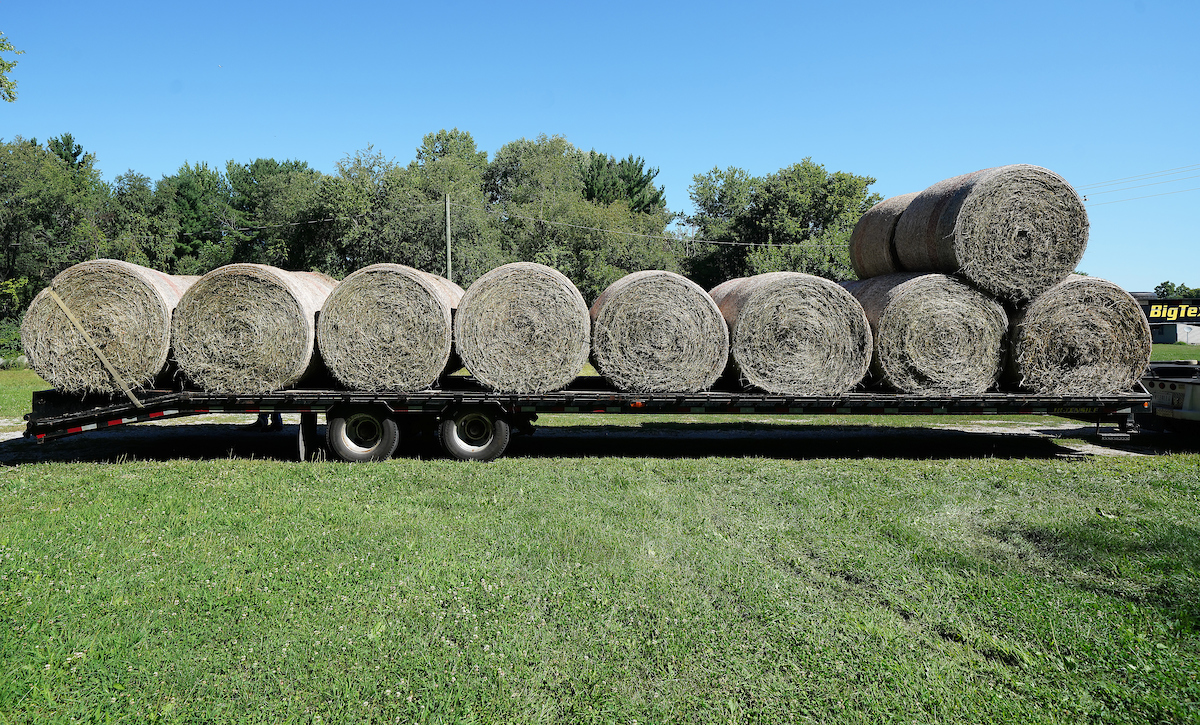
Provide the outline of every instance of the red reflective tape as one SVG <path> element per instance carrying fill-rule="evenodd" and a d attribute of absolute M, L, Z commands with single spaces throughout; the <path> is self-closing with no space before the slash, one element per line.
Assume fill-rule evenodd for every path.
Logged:
<path fill-rule="evenodd" d="M 73 427 L 67 429 L 67 433 L 80 433 L 84 430 L 83 429 L 82 427 Z"/>
<path fill-rule="evenodd" d="M 121 419 L 115 419 L 107 422 L 106 425 L 111 426 L 121 425 L 124 421 Z"/>
<path fill-rule="evenodd" d="M 46 436 L 46 434 L 36 434 L 35 438 L 36 437 L 38 439 L 44 439 Z"/>
<path fill-rule="evenodd" d="M 160 411 L 161 412 L 153 412 L 148 414 L 148 418 L 152 419 L 155 418 L 161 417 L 165 414 L 164 413 Z"/>

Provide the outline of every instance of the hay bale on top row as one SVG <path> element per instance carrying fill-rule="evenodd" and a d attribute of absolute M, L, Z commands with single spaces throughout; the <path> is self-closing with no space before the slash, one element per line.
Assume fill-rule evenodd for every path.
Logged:
<path fill-rule="evenodd" d="M 333 376 L 350 389 L 373 391 L 415 391 L 430 387 L 445 370 L 452 355 L 452 314 L 464 293 L 460 287 L 446 279 L 399 264 L 375 264 L 356 271 L 342 280 L 324 303 L 317 327 L 317 335 L 321 357 Z"/>
<path fill-rule="evenodd" d="M 515 393 L 538 393 L 558 390 L 575 379 L 587 361 L 590 344 L 590 321 L 588 309 L 580 293 L 567 277 L 542 264 L 519 262 L 503 265 L 479 277 L 467 290 L 461 299 L 454 323 L 456 347 L 464 365 L 479 382 L 492 390 Z"/>
<path fill-rule="evenodd" d="M 889 198 L 876 204 L 861 217 L 853 230 L 849 244 L 852 264 L 859 280 L 903 271 L 895 246 L 895 229 L 902 214 L 919 192 L 915 192 Z"/>
<path fill-rule="evenodd" d="M 34 370 L 56 389 L 69 393 L 116 393 L 122 390 L 91 347 L 50 294 L 53 289 L 74 315 L 126 385 L 132 388 L 149 386 L 165 368 L 170 347 L 170 315 L 186 290 L 199 277 L 175 276 L 119 260 L 99 259 L 76 264 L 57 275 L 47 289 L 40 292 L 30 305 L 21 328 L 22 345 Z"/>
<path fill-rule="evenodd" d="M 720 310 L 703 288 L 681 275 L 664 271 L 640 271 L 625 276 L 610 285 L 596 300 L 590 310 L 592 329 L 592 358 L 598 371 L 618 389 L 631 392 L 696 392 L 709 388 L 725 369 L 728 352 L 728 331 Z"/>
<path fill-rule="evenodd" d="M 1020 164 L 987 169 L 941 181 L 921 192 L 907 204 L 896 226 L 894 241 L 897 257 L 903 269 L 912 272 L 941 272 L 960 275 L 985 291 L 1009 301 L 1030 300 L 1071 274 L 1084 254 L 1088 237 L 1088 216 L 1079 195 L 1061 176 L 1041 167 Z"/>
<path fill-rule="evenodd" d="M 1066 181 L 1049 170 L 1029 165 L 1014 165 L 987 169 L 941 181 L 918 193 L 889 198 L 872 207 L 855 226 L 850 243 L 852 262 L 860 279 L 903 271 L 956 273 L 986 291 L 1004 299 L 1017 302 L 1033 298 L 1070 274 L 1082 257 L 1088 238 L 1088 219 L 1080 197 Z"/>
<path fill-rule="evenodd" d="M 975 394 L 985 392 L 995 384 L 1003 362 L 1003 346 L 1008 322 L 1006 313 L 999 303 L 969 286 L 947 275 L 906 273 L 889 275 L 843 284 L 861 303 L 871 324 L 875 348 L 871 366 L 874 377 L 898 392 L 916 394 Z"/>
<path fill-rule="evenodd" d="M 1147 367 L 1151 352 L 1151 335 L 1147 319 L 1137 301 L 1117 285 L 1102 279 L 1073 275 L 1036 298 L 1014 316 L 1009 374 L 1023 388 L 1045 395 L 1102 395 L 1127 392 L 1133 388 Z"/>
<path fill-rule="evenodd" d="M 736 369 L 747 385 L 773 393 L 797 395 L 829 395 L 842 393 L 856 386 L 866 374 L 871 359 L 872 333 L 862 307 L 851 294 L 833 282 L 810 275 L 792 272 L 778 272 L 731 280 L 713 289 L 710 293 L 730 327 L 731 355 Z"/>
<path fill-rule="evenodd" d="M 207 273 L 188 290 L 176 308 L 172 324 L 173 352 L 184 375 L 205 391 L 224 393 L 266 393 L 292 386 L 320 367 L 315 351 L 315 323 L 317 313 L 337 283 L 325 274 L 306 272 L 290 272 L 260 264 L 230 264 Z"/>

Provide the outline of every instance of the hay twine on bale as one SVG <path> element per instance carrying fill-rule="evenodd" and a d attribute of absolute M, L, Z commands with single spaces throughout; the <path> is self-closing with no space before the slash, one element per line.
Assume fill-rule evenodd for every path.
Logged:
<path fill-rule="evenodd" d="M 479 277 L 463 295 L 454 321 L 456 350 L 468 370 L 483 386 L 496 391 L 529 394 L 559 390 L 578 376 L 587 360 L 590 344 L 590 321 L 587 307 L 580 293 L 566 276 L 546 265 L 518 262 L 503 265 Z"/>
<path fill-rule="evenodd" d="M 46 290 L 42 290 L 31 303 L 21 327 L 21 340 L 30 364 L 41 377 L 58 390 L 74 394 L 122 392 L 122 388 L 50 293 L 53 289 L 79 321 L 126 386 L 136 388 L 149 386 L 164 369 L 169 355 L 171 315 L 180 298 L 197 277 L 174 276 L 120 260 L 100 259 L 76 264 L 57 275 Z"/>
<path fill-rule="evenodd" d="M 1147 367 L 1151 352 L 1151 334 L 1148 322 L 1137 301 L 1119 286 L 1102 279 L 1073 275 L 1036 298 L 1014 316 L 1009 373 L 1021 388 L 1045 395 L 1103 395 L 1127 392 L 1132 389 Z"/>
<path fill-rule="evenodd" d="M 976 394 L 985 392 L 995 385 L 1002 366 L 1004 341 L 1008 325 L 1007 314 L 998 302 L 953 277 L 940 274 L 903 273 L 843 284 L 861 303 L 871 325 L 875 343 L 871 367 L 875 379 L 901 393 L 922 394 Z"/>
<path fill-rule="evenodd" d="M 849 244 L 852 263 L 858 277 L 864 279 L 903 271 L 895 246 L 895 229 L 904 211 L 919 192 L 914 192 L 886 199 L 875 205 L 862 216 L 853 230 Z"/>
<path fill-rule="evenodd" d="M 849 292 L 827 279 L 795 272 L 777 272 L 731 280 L 710 291 L 731 330 L 731 359 L 744 384 L 769 392 L 794 395 L 829 395 L 843 393 L 860 383 L 868 372 L 872 351 L 872 333 L 862 306 Z"/>
<path fill-rule="evenodd" d="M 452 313 L 464 292 L 447 280 L 404 265 L 383 263 L 365 267 L 344 278 L 324 302 L 317 326 L 318 346 L 325 365 L 338 381 L 350 389 L 369 391 L 414 391 L 429 388 L 443 374 L 451 357 L 452 341 Z"/>
<path fill-rule="evenodd" d="M 592 358 L 598 371 L 619 390 L 631 392 L 696 392 L 710 388 L 725 369 L 728 353 L 728 329 L 719 309 L 703 288 L 679 274 L 652 270 L 631 273 L 611 284 L 596 300 L 590 310 L 592 326 Z"/>
<path fill-rule="evenodd" d="M 207 273 L 188 290 L 176 308 L 172 326 L 173 352 L 184 375 L 205 391 L 224 393 L 266 393 L 290 387 L 321 367 L 316 351 L 315 318 L 337 281 L 323 274 L 307 272 L 290 272 L 260 264 L 230 264 Z"/>
<path fill-rule="evenodd" d="M 987 169 L 941 181 L 919 193 L 903 212 L 895 229 L 895 248 L 903 269 L 913 272 L 935 271 L 959 275 L 990 294 L 1015 303 L 1033 298 L 1067 277 L 1075 269 L 1086 248 L 1089 225 L 1086 210 L 1078 194 L 1062 177 L 1042 167 L 1020 164 Z"/>

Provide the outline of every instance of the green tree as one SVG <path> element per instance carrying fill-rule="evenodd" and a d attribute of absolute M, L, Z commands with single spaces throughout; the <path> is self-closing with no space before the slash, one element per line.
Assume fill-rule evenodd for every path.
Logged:
<path fill-rule="evenodd" d="M 304 252 L 304 268 L 317 269 L 339 278 L 375 261 L 382 261 L 379 220 L 384 212 L 384 178 L 395 173 L 397 167 L 394 161 L 369 146 L 345 157 L 337 163 L 337 172 L 322 179 L 313 204 L 313 214 L 315 219 L 330 219 L 334 221 L 315 225 L 315 232 Z"/>
<path fill-rule="evenodd" d="M 731 278 L 782 270 L 799 271 L 838 280 L 854 278 L 848 254 L 848 239 L 859 217 L 882 197 L 867 191 L 875 179 L 843 172 L 828 173 L 823 166 L 807 159 L 762 178 L 755 178 L 740 169 L 713 170 L 706 175 L 695 177 L 689 192 L 697 212 L 688 218 L 702 239 L 734 243 L 726 246 L 717 245 L 689 261 L 689 268 L 699 283 L 709 287 Z"/>
<path fill-rule="evenodd" d="M 108 195 L 107 186 L 103 183 L 90 155 L 84 156 L 83 163 L 73 167 L 36 141 L 16 137 L 10 142 L 0 142 L 0 282 L 25 278 L 27 282 L 18 293 L 24 305 L 58 272 L 74 263 L 103 255 L 107 248 L 107 240 L 101 222 Z"/>
<path fill-rule="evenodd" d="M 79 170 L 94 164 L 95 158 L 93 154 L 85 153 L 81 145 L 76 142 L 71 133 L 64 133 L 59 137 L 51 138 L 47 143 L 47 147 L 54 155 L 63 160 L 67 167 L 73 170 Z"/>
<path fill-rule="evenodd" d="M 671 216 L 662 204 L 640 204 L 635 210 L 623 193 L 585 198 L 586 174 L 598 155 L 583 153 L 560 136 L 541 136 L 534 140 L 521 139 L 505 145 L 497 153 L 485 176 L 484 186 L 507 251 L 512 258 L 543 263 L 564 273 L 577 285 L 587 301 L 593 300 L 612 282 L 630 272 L 646 269 L 680 270 L 671 241 L 662 238 Z M 638 171 L 647 184 L 654 174 Z"/>
<path fill-rule="evenodd" d="M 613 157 L 598 153 L 593 150 L 587 157 L 582 171 L 583 181 L 583 198 L 596 204 L 607 205 L 617 201 L 624 201 L 632 211 L 642 213 L 654 213 L 666 210 L 665 189 L 661 187 L 656 188 L 652 183 L 660 171 L 656 168 L 645 169 L 645 163 L 642 158 L 631 155 L 619 162 Z"/>
<path fill-rule="evenodd" d="M 176 274 L 202 274 L 233 260 L 239 248 L 248 238 L 238 230 L 237 218 L 232 206 L 232 194 L 227 181 L 223 175 L 203 162 L 192 164 L 186 161 L 174 175 L 162 178 L 158 185 L 165 197 L 170 200 L 180 228 L 175 242 Z"/>
<path fill-rule="evenodd" d="M 388 187 L 388 199 L 393 211 L 392 219 L 401 226 L 388 236 L 398 242 L 398 250 L 416 267 L 445 276 L 445 201 L 448 196 L 451 206 L 449 217 L 452 241 L 453 281 L 465 286 L 485 272 L 507 261 L 500 247 L 498 230 L 488 214 L 483 184 L 488 165 L 488 152 L 478 150 L 471 133 L 455 129 L 426 134 L 404 174 L 396 176 Z"/>
<path fill-rule="evenodd" d="M 1155 287 L 1155 293 L 1158 298 L 1163 299 L 1200 297 L 1200 288 L 1191 288 L 1183 284 L 1175 284 L 1169 281 L 1165 281 Z"/>
<path fill-rule="evenodd" d="M 723 170 L 715 167 L 705 174 L 695 175 L 688 192 L 696 212 L 684 219 L 695 229 L 696 236 L 703 240 L 727 243 L 713 245 L 698 250 L 685 261 L 689 276 L 708 289 L 724 281 L 747 275 L 746 250 L 739 246 L 749 233 L 746 228 L 757 192 L 762 180 L 739 168 L 731 166 Z"/>
<path fill-rule="evenodd" d="M 179 227 L 172 198 L 155 188 L 148 176 L 130 170 L 116 178 L 111 186 L 104 227 L 109 241 L 109 251 L 106 256 L 123 260 L 169 272 L 175 267 L 175 242 L 178 237 Z"/>
<path fill-rule="evenodd" d="M 14 102 L 17 97 L 17 82 L 9 78 L 8 74 L 18 65 L 16 60 L 6 60 L 0 56 L 0 99 L 9 102 Z M 0 53 L 12 53 L 20 56 L 24 51 L 16 50 L 11 42 L 4 34 L 0 32 Z"/>
<path fill-rule="evenodd" d="M 230 191 L 230 203 L 237 228 L 250 230 L 239 233 L 239 245 L 232 256 L 235 261 L 257 262 L 292 269 L 306 269 L 305 251 L 314 238 L 313 207 L 321 188 L 322 174 L 308 166 L 307 162 L 292 160 L 279 161 L 260 158 L 245 165 L 230 161 L 226 164 L 226 176 Z"/>

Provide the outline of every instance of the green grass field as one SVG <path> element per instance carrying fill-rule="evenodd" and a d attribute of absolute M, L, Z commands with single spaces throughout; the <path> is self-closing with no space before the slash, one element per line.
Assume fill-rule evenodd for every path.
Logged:
<path fill-rule="evenodd" d="M 1172 344 L 1154 344 L 1152 348 L 1151 360 L 1156 361 L 1165 361 L 1185 359 L 1188 360 L 1200 359 L 1200 345 Z"/>
<path fill-rule="evenodd" d="M 402 460 L 368 466 L 250 461 L 21 465 L 0 470 L 0 719 L 7 722 L 575 722 L 1193 722 L 1200 697 L 1200 456 L 1070 461 L 831 461 L 599 459 L 504 460 L 484 465 Z"/>
<path fill-rule="evenodd" d="M 377 464 L 296 463 L 246 458 L 0 465 L 0 723 L 727 722 L 1195 722 L 1200 703 L 1200 455 L 996 459 L 921 447 L 888 461 L 835 450 L 814 457 L 666 456 L 649 454 L 514 457 L 482 465 L 400 458 Z M 29 372 L 0 372 L 0 417 L 18 418 L 41 383 Z M 633 416 L 558 416 L 552 426 L 590 426 L 597 437 Z M 752 427 L 759 423 L 669 418 L 648 425 Z"/>

